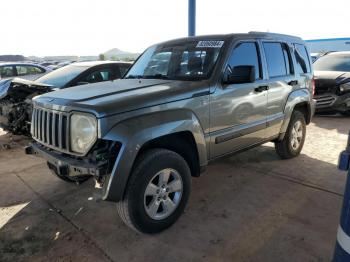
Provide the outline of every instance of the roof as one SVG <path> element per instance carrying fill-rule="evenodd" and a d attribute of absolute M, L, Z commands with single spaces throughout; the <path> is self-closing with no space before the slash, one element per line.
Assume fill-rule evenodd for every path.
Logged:
<path fill-rule="evenodd" d="M 69 65 L 85 67 L 90 67 L 99 65 L 110 64 L 132 64 L 131 62 L 115 61 L 89 61 L 85 62 L 76 62 Z"/>
<path fill-rule="evenodd" d="M 45 68 L 45 67 L 39 64 L 26 62 L 0 62 L 0 66 L 7 65 L 11 66 L 20 65 L 38 66 L 39 67 Z"/>
<path fill-rule="evenodd" d="M 243 33 L 222 34 L 195 36 L 182 38 L 171 40 L 160 43 L 161 44 L 174 44 L 186 41 L 191 41 L 212 40 L 230 40 L 236 38 L 261 38 L 280 39 L 284 39 L 287 41 L 301 42 L 303 41 L 300 37 L 282 34 L 266 32 L 259 32 L 251 31 L 253 32 Z"/>

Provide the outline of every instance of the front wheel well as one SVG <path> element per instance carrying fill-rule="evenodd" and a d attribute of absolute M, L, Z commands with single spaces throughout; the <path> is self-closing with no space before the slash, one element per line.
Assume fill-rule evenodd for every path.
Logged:
<path fill-rule="evenodd" d="M 191 176 L 198 177 L 200 174 L 200 168 L 198 152 L 196 143 L 192 133 L 189 131 L 184 131 L 182 132 L 174 133 L 156 138 L 145 143 L 141 148 L 138 154 L 138 157 L 147 150 L 155 148 L 161 148 L 170 150 L 175 152 L 184 158 L 188 165 L 191 171 Z"/>

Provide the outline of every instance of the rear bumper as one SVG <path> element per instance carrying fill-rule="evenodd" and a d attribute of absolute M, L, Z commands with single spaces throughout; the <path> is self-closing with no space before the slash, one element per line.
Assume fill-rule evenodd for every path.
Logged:
<path fill-rule="evenodd" d="M 318 95 L 313 98 L 316 100 L 316 112 L 342 112 L 349 111 L 350 109 L 350 93 L 344 94 L 339 96 L 335 94 L 329 93 L 325 93 L 327 94 Z"/>
<path fill-rule="evenodd" d="M 63 155 L 64 154 L 57 153 L 42 146 L 36 143 L 33 143 L 25 148 L 25 153 L 31 155 L 43 158 L 47 161 L 48 167 L 58 175 L 61 176 L 71 177 L 88 176 L 99 176 L 106 173 L 107 167 L 108 167 L 107 163 L 94 164 L 83 162 L 85 161 L 75 159 L 71 157 Z"/>

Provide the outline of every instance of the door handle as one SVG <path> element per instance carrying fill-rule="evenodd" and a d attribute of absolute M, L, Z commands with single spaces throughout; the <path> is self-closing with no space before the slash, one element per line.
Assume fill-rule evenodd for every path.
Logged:
<path fill-rule="evenodd" d="M 288 85 L 293 86 L 298 85 L 298 80 L 293 80 L 289 82 L 288 81 Z"/>
<path fill-rule="evenodd" d="M 261 92 L 269 90 L 269 86 L 260 86 L 254 89 L 256 93 L 257 92 Z"/>

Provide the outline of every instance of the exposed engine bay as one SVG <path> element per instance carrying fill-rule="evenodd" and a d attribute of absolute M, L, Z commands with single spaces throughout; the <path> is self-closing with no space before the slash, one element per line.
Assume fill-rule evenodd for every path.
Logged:
<path fill-rule="evenodd" d="M 19 135 L 30 135 L 30 125 L 32 110 L 32 98 L 38 95 L 52 91 L 52 88 L 49 86 L 43 85 L 30 81 L 19 79 L 12 80 L 6 80 L 0 82 L 0 126 L 6 130 L 14 134 Z"/>

